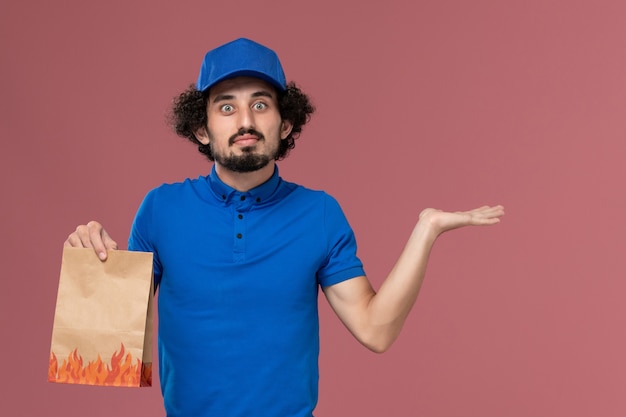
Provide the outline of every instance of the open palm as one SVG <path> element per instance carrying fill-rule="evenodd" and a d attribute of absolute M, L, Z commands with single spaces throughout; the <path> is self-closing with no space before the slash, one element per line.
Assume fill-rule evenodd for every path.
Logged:
<path fill-rule="evenodd" d="M 420 221 L 429 223 L 434 227 L 438 234 L 451 230 L 467 226 L 473 226 L 492 225 L 500 222 L 500 218 L 504 215 L 504 208 L 499 205 L 495 206 L 484 206 L 467 211 L 457 212 L 448 212 L 441 210 L 430 208 L 424 209 L 419 216 Z"/>

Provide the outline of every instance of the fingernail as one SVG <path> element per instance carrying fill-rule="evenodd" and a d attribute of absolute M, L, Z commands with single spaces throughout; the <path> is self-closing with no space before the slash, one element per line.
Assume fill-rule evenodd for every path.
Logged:
<path fill-rule="evenodd" d="M 98 256 L 99 256 L 100 260 L 104 261 L 106 258 L 106 253 L 102 252 L 100 252 Z"/>

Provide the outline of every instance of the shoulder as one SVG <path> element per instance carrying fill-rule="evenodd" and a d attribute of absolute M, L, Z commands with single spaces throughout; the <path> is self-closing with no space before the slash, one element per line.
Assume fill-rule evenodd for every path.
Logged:
<path fill-rule="evenodd" d="M 325 191 L 312 189 L 298 184 L 289 183 L 286 185 L 293 189 L 285 200 L 285 208 L 296 213 L 312 222 L 321 222 L 322 228 L 328 228 L 335 229 L 339 225 L 347 223 L 344 212 L 338 200 L 332 195 Z"/>
<path fill-rule="evenodd" d="M 206 184 L 208 178 L 204 177 L 199 177 L 194 179 L 187 178 L 181 181 L 164 183 L 158 186 L 151 189 L 149 193 L 171 193 L 182 192 L 186 190 L 196 188 L 202 183 Z"/>
<path fill-rule="evenodd" d="M 198 177 L 200 178 L 192 179 L 188 178 L 178 182 L 164 183 L 150 190 L 145 196 L 153 198 L 158 197 L 180 197 L 180 196 L 191 192 L 196 193 L 200 190 L 206 190 L 207 186 L 207 177 Z"/>
<path fill-rule="evenodd" d="M 322 190 L 312 189 L 302 185 L 285 181 L 283 181 L 283 187 L 288 190 L 290 194 L 299 199 L 313 202 L 326 205 L 329 204 L 338 206 L 339 204 L 337 200 L 331 195 L 325 191 Z"/>
<path fill-rule="evenodd" d="M 200 177 L 196 179 L 186 179 L 182 181 L 162 184 L 154 188 L 147 192 L 141 205 L 145 208 L 152 207 L 162 209 L 184 205 L 188 205 L 199 204 L 210 199 L 210 191 L 205 177 Z"/>

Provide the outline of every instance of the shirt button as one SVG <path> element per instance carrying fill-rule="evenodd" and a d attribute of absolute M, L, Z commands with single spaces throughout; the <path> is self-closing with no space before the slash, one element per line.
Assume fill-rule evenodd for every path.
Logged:
<path fill-rule="evenodd" d="M 238 218 L 241 219 L 243 219 L 243 215 L 242 214 L 238 214 Z"/>
<path fill-rule="evenodd" d="M 239 239 L 243 238 L 242 237 L 242 234 L 240 233 L 239 233 L 235 236 Z"/>
<path fill-rule="evenodd" d="M 246 196 L 241 196 L 240 199 L 242 201 L 244 201 L 246 198 Z"/>
<path fill-rule="evenodd" d="M 261 199 L 257 197 L 256 200 L 257 203 L 260 203 Z"/>

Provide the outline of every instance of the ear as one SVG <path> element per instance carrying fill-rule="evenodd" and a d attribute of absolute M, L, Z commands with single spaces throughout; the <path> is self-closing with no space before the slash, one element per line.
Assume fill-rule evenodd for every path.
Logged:
<path fill-rule="evenodd" d="M 287 120 L 283 120 L 281 123 L 280 136 L 282 141 L 283 140 L 287 138 L 291 132 L 293 127 L 293 123 L 291 121 Z"/>
<path fill-rule="evenodd" d="M 194 135 L 198 141 L 204 145 L 208 145 L 209 143 L 209 138 L 208 133 L 205 127 L 201 127 L 194 131 Z"/>

